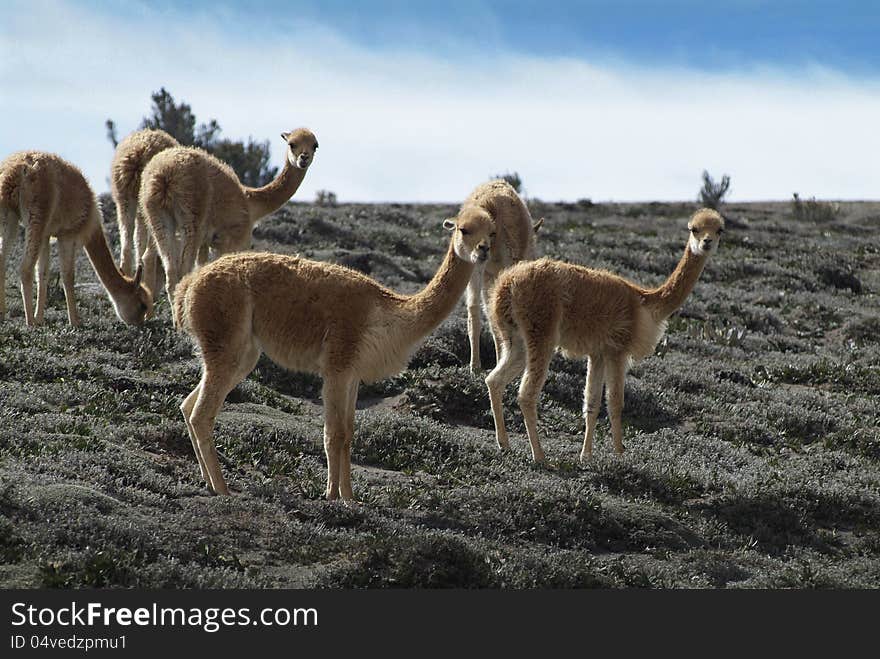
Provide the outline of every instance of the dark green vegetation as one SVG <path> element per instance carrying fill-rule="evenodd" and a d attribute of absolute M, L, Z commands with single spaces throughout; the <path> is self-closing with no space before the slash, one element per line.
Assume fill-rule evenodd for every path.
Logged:
<path fill-rule="evenodd" d="M 720 182 L 716 182 L 705 169 L 702 174 L 703 185 L 698 196 L 698 201 L 702 206 L 718 210 L 721 206 L 723 199 L 729 190 L 730 186 L 730 175 L 724 174 Z"/>
<path fill-rule="evenodd" d="M 143 118 L 138 129 L 159 129 L 168 133 L 184 146 L 195 146 L 207 151 L 232 167 L 239 179 L 244 185 L 256 187 L 267 184 L 275 178 L 279 168 L 270 166 L 270 154 L 269 141 L 257 142 L 249 136 L 247 144 L 220 137 L 222 130 L 216 119 L 196 125 L 196 118 L 189 104 L 182 101 L 178 104 L 170 93 L 164 87 L 151 94 L 152 104 L 150 115 Z M 108 139 L 115 149 L 118 144 L 118 138 L 114 121 L 108 118 L 105 123 Z M 278 133 L 293 127 L 278 127 Z"/>
<path fill-rule="evenodd" d="M 506 397 L 514 450 L 505 456 L 496 451 L 485 386 L 470 375 L 463 306 L 430 337 L 401 376 L 361 388 L 354 452 L 357 506 L 322 501 L 325 474 L 318 378 L 284 371 L 265 360 L 230 396 L 218 420 L 216 440 L 234 497 L 211 497 L 205 490 L 177 407 L 199 378 L 188 340 L 172 330 L 164 297 L 156 319 L 138 329 L 117 322 L 84 257 L 79 262 L 81 329 L 66 326 L 61 289 L 53 279 L 46 327 L 24 328 L 13 258 L 7 288 L 12 317 L 0 324 L 0 577 L 3 586 L 233 587 L 238 586 L 405 587 L 875 587 L 880 586 L 880 251 L 880 204 L 841 204 L 833 221 L 794 220 L 789 203 L 729 206 L 730 228 L 694 292 L 654 355 L 633 369 L 626 385 L 626 455 L 610 454 L 608 424 L 602 413 L 594 463 L 578 465 L 585 364 L 556 358 L 541 402 L 540 419 L 549 466 L 531 466 L 513 386 Z M 431 276 L 447 244 L 440 220 L 455 213 L 455 206 L 345 205 L 330 208 L 292 203 L 265 221 L 256 230 L 256 247 L 349 264 L 400 290 L 414 291 Z M 683 252 L 690 205 L 582 204 L 534 204 L 533 215 L 547 218 L 538 243 L 543 254 L 614 270 L 645 283 L 660 283 Z M 493 361 L 489 334 L 483 337 L 484 363 Z"/>

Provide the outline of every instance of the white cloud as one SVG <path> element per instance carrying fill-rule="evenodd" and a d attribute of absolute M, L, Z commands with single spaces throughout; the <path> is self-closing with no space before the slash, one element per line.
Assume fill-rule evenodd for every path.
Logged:
<path fill-rule="evenodd" d="M 270 35 L 245 24 L 230 38 L 229 20 L 156 13 L 143 6 L 135 20 L 103 15 L 57 3 L 6 7 L 7 19 L 0 28 L 0 155 L 28 147 L 57 151 L 81 167 L 97 190 L 105 190 L 112 150 L 104 137 L 103 120 L 114 117 L 122 134 L 135 128 L 148 108 L 150 92 L 162 86 L 191 104 L 200 120 L 217 117 L 227 137 L 271 139 L 274 164 L 282 162 L 280 131 L 304 124 L 316 131 L 322 148 L 297 197 L 312 200 L 316 189 L 334 189 L 342 200 L 458 201 L 487 176 L 507 170 L 519 171 L 530 194 L 544 199 L 655 200 L 694 199 L 704 167 L 716 176 L 731 174 L 734 199 L 785 199 L 795 191 L 824 198 L 878 198 L 876 155 L 880 150 L 880 84 L 817 69 L 792 75 L 770 70 L 736 74 L 638 68 L 616 63 L 539 58 L 508 54 L 449 61 L 425 53 L 372 51 L 356 46 L 326 27 L 288 22 Z"/>

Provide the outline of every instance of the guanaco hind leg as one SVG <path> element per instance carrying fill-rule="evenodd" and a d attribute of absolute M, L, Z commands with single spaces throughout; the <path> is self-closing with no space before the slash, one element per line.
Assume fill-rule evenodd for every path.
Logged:
<path fill-rule="evenodd" d="M 35 268 L 39 259 L 43 241 L 42 217 L 35 219 L 31 213 L 30 221 L 23 217 L 26 226 L 24 251 L 20 267 L 20 281 L 26 324 L 30 326 L 35 325 L 33 291 Z"/>
<path fill-rule="evenodd" d="M 6 275 L 6 266 L 8 257 L 18 233 L 18 219 L 16 215 L 8 209 L 0 207 L 0 229 L 2 229 L 2 236 L 0 244 L 0 321 L 5 317 L 6 309 L 6 297 L 5 293 Z"/>
<path fill-rule="evenodd" d="M 142 252 L 136 251 L 135 230 L 136 205 L 132 205 L 128 200 L 121 199 L 117 205 L 117 214 L 120 237 L 120 269 L 124 275 L 130 276 L 134 274 L 136 266 Z"/>
<path fill-rule="evenodd" d="M 533 461 L 539 463 L 544 461 L 545 457 L 539 440 L 537 426 L 537 405 L 541 391 L 546 380 L 548 368 L 553 354 L 553 347 L 549 340 L 539 341 L 531 341 L 527 348 L 526 369 L 521 382 L 518 398 L 531 447 Z"/>
<path fill-rule="evenodd" d="M 622 412 L 624 400 L 624 385 L 626 369 L 626 360 L 619 356 L 607 359 L 605 369 L 607 402 L 615 453 L 623 453 L 624 449 L 622 438 Z"/>
<path fill-rule="evenodd" d="M 211 490 L 218 494 L 228 494 L 228 488 L 221 471 L 215 445 L 213 439 L 213 431 L 217 416 L 228 393 L 253 370 L 259 358 L 259 348 L 251 340 L 248 345 L 240 347 L 230 343 L 222 355 L 203 355 L 204 362 L 202 379 L 196 388 L 184 401 L 181 408 L 204 477 L 205 476 Z"/>
<path fill-rule="evenodd" d="M 76 304 L 75 291 L 75 263 L 78 246 L 77 242 L 72 239 L 64 239 L 57 242 L 59 256 L 61 277 L 67 309 L 69 324 L 77 327 L 80 323 Z"/>
<path fill-rule="evenodd" d="M 503 416 L 503 394 L 507 385 L 523 372 L 525 365 L 525 349 L 521 339 L 517 337 L 502 338 L 500 354 L 497 365 L 485 380 L 489 393 L 496 432 L 496 441 L 501 449 L 509 449 L 509 440 Z"/>
<path fill-rule="evenodd" d="M 605 370 L 604 359 L 600 354 L 588 358 L 588 369 L 584 394 L 583 415 L 586 423 L 584 443 L 580 458 L 583 461 L 589 460 L 592 456 L 594 433 L 601 405 L 603 387 L 605 379 Z"/>
<path fill-rule="evenodd" d="M 345 412 L 345 438 L 342 446 L 340 450 L 340 476 L 339 481 L 340 495 L 342 499 L 349 500 L 353 500 L 353 493 L 351 479 L 351 452 L 353 440 L 356 404 L 358 393 L 359 381 L 353 380 L 349 387 L 347 405 Z"/>

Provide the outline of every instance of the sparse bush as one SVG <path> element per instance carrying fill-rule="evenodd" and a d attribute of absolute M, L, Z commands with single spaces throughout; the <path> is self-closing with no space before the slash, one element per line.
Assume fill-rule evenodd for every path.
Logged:
<path fill-rule="evenodd" d="M 817 271 L 820 281 L 837 289 L 848 289 L 852 292 L 858 294 L 862 292 L 862 284 L 859 278 L 853 273 L 851 268 L 846 266 L 834 265 L 829 264 L 820 267 Z"/>
<path fill-rule="evenodd" d="M 688 323 L 686 331 L 688 336 L 703 340 L 712 341 L 727 346 L 741 346 L 746 333 L 746 328 L 726 327 L 718 321 L 713 319 L 705 321 L 701 323 Z"/>
<path fill-rule="evenodd" d="M 849 320 L 844 328 L 845 335 L 851 340 L 861 343 L 876 343 L 880 342 L 880 318 L 876 317 L 868 317 L 866 318 L 856 318 Z"/>
<path fill-rule="evenodd" d="M 26 548 L 25 542 L 17 535 L 15 527 L 7 518 L 0 517 L 0 562 L 10 564 L 16 563 L 24 557 Z"/>
<path fill-rule="evenodd" d="M 367 463 L 398 471 L 413 472 L 421 470 L 433 474 L 441 474 L 459 470 L 463 464 L 471 461 L 480 462 L 477 451 L 456 440 L 453 433 L 424 420 L 387 412 L 377 412 L 364 416 L 359 423 L 353 452 L 357 459 Z"/>
<path fill-rule="evenodd" d="M 817 385 L 821 384 L 837 388 L 842 391 L 855 392 L 861 391 L 873 395 L 880 394 L 880 372 L 877 368 L 864 367 L 854 364 L 847 364 L 833 361 L 826 358 L 822 358 L 804 365 L 798 365 L 787 363 L 770 370 L 768 374 L 773 381 L 797 384 Z"/>
<path fill-rule="evenodd" d="M 621 585 L 609 576 L 602 562 L 586 552 L 578 551 L 561 551 L 556 553 L 548 554 L 543 552 L 534 554 L 521 552 L 503 556 L 499 559 L 498 576 L 501 588 L 613 588 Z"/>
<path fill-rule="evenodd" d="M 270 156 L 269 140 L 258 142 L 248 137 L 247 143 L 225 139 L 214 140 L 205 146 L 207 150 L 218 158 L 232 167 L 243 185 L 254 187 L 259 187 L 268 183 L 274 179 L 277 174 L 278 168 L 269 166 Z"/>
<path fill-rule="evenodd" d="M 365 549 L 356 553 L 343 567 L 335 569 L 325 576 L 322 585 L 346 588 L 476 588 L 499 587 L 490 565 L 483 553 L 476 550 L 463 540 L 450 534 L 434 533 L 378 539 Z"/>
<path fill-rule="evenodd" d="M 839 212 L 839 208 L 837 204 L 826 202 L 817 201 L 815 197 L 806 200 L 802 200 L 798 193 L 794 193 L 791 203 L 792 213 L 795 219 L 803 221 L 818 223 L 824 223 L 836 221 Z"/>
<path fill-rule="evenodd" d="M 110 141 L 115 149 L 118 145 L 118 140 L 116 128 L 115 123 L 112 119 L 107 119 L 105 122 L 106 134 L 108 141 Z"/>
<path fill-rule="evenodd" d="M 444 422 L 465 422 L 476 427 L 489 429 L 494 428 L 487 390 L 483 381 L 475 378 L 463 367 L 439 368 L 422 369 L 417 378 L 412 378 L 406 392 L 407 401 L 411 409 L 420 416 Z"/>
<path fill-rule="evenodd" d="M 492 180 L 497 179 L 503 180 L 512 186 L 517 193 L 522 193 L 523 189 L 522 180 L 518 172 L 509 172 L 509 171 L 504 174 L 499 174 L 492 177 Z"/>
<path fill-rule="evenodd" d="M 286 369 L 264 355 L 262 355 L 252 375 L 259 382 L 284 394 L 301 398 L 316 398 L 320 397 L 322 386 L 322 379 L 314 374 Z"/>
<path fill-rule="evenodd" d="M 222 130 L 216 119 L 211 119 L 207 124 L 203 123 L 196 126 L 196 118 L 189 104 L 182 102 L 178 104 L 167 90 L 163 87 L 151 95 L 153 105 L 149 116 L 143 118 L 140 128 L 162 130 L 170 134 L 181 144 L 187 146 L 196 146 L 206 150 L 231 166 L 243 184 L 249 186 L 262 186 L 274 179 L 278 171 L 277 167 L 269 167 L 270 148 L 268 140 L 263 142 L 255 142 L 250 136 L 247 143 L 218 138 Z M 105 125 L 108 140 L 116 147 L 118 143 L 115 124 L 112 119 L 107 119 Z"/>
<path fill-rule="evenodd" d="M 647 547 L 681 548 L 700 541 L 686 533 L 664 515 L 651 511 L 635 511 L 610 501 L 605 504 L 581 483 L 563 484 L 550 484 L 539 489 L 492 485 L 479 487 L 467 496 L 444 504 L 442 511 L 445 518 L 454 521 L 455 527 L 480 537 L 497 538 L 512 537 L 559 548 L 620 551 L 643 550 Z"/>
<path fill-rule="evenodd" d="M 667 464 L 655 463 L 642 466 L 624 463 L 613 459 L 597 460 L 590 478 L 612 492 L 622 495 L 649 497 L 662 503 L 673 504 L 697 497 L 704 493 L 704 488 L 687 470 L 690 465 L 678 465 L 671 461 Z"/>
<path fill-rule="evenodd" d="M 138 585 L 138 579 L 135 568 L 136 560 L 125 554 L 114 551 L 96 551 L 87 549 L 83 554 L 64 562 L 47 562 L 40 567 L 41 586 L 45 588 L 106 588 L 110 586 L 134 587 Z"/>
<path fill-rule="evenodd" d="M 315 205 L 323 207 L 327 206 L 332 207 L 337 206 L 337 195 L 331 191 L 322 189 L 316 192 Z"/>
<path fill-rule="evenodd" d="M 723 202 L 723 198 L 727 194 L 730 184 L 730 178 L 727 174 L 723 175 L 722 179 L 720 183 L 716 183 L 710 175 L 705 169 L 702 174 L 703 185 L 699 193 L 699 201 L 703 206 L 717 210 Z"/>

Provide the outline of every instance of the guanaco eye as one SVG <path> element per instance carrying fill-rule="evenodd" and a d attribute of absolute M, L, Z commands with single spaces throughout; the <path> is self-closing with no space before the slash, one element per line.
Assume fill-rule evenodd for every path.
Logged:
<path fill-rule="evenodd" d="M 490 238 L 495 238 L 496 236 L 496 232 L 492 232 L 491 234 L 490 232 Z"/>
<path fill-rule="evenodd" d="M 718 234 L 720 235 L 724 233 L 725 231 L 726 230 L 722 228 L 718 230 Z"/>
<path fill-rule="evenodd" d="M 460 233 L 463 235 L 467 235 L 470 233 L 469 230 L 467 230 L 463 228 L 459 228 Z"/>
<path fill-rule="evenodd" d="M 297 147 L 295 143 L 290 143 L 289 145 L 292 150 L 297 148 Z"/>
<path fill-rule="evenodd" d="M 317 150 L 318 148 L 318 143 L 315 143 L 314 148 L 314 150 Z"/>
<path fill-rule="evenodd" d="M 690 232 L 695 235 L 699 232 L 698 231 L 697 228 L 690 228 Z"/>

